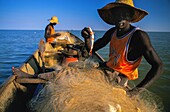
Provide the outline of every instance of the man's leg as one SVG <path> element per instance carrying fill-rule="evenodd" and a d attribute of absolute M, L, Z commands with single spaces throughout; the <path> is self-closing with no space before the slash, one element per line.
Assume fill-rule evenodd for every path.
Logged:
<path fill-rule="evenodd" d="M 37 75 L 37 77 L 43 79 L 47 80 L 54 79 L 55 75 L 57 75 L 58 72 L 54 71 L 51 72 L 43 73 Z"/>
<path fill-rule="evenodd" d="M 46 73 L 36 74 L 32 75 L 24 72 L 21 70 L 17 68 L 12 67 L 13 74 L 17 76 L 19 78 L 41 78 L 42 79 L 49 80 L 53 78 L 54 78 L 57 73 L 56 71 Z"/>
<path fill-rule="evenodd" d="M 15 75 L 19 78 L 36 78 L 36 75 L 32 75 L 24 72 L 17 68 L 13 67 L 12 66 L 12 71 L 14 75 Z"/>

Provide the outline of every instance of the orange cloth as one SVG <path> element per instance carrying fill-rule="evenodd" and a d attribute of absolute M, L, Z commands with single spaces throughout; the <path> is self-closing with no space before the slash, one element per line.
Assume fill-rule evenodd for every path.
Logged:
<path fill-rule="evenodd" d="M 65 63 L 66 65 L 72 62 L 78 62 L 78 58 L 71 57 L 67 57 L 66 59 L 65 57 Z"/>
<path fill-rule="evenodd" d="M 47 42 L 51 43 L 52 42 L 55 40 L 55 36 L 50 36 L 52 37 L 47 38 Z M 51 30 L 50 35 L 51 35 L 56 33 L 53 27 L 51 25 L 50 27 L 50 32 Z"/>
<path fill-rule="evenodd" d="M 141 61 L 142 57 L 141 57 L 134 61 L 128 61 L 127 59 L 127 55 L 130 42 L 131 38 L 133 34 L 138 28 L 134 28 L 132 31 L 125 35 L 124 35 L 120 38 L 116 37 L 117 31 L 114 32 L 110 43 L 110 50 L 109 59 L 107 63 L 107 66 L 125 75 L 130 80 L 134 80 L 138 78 L 138 71 L 137 67 L 138 67 Z"/>

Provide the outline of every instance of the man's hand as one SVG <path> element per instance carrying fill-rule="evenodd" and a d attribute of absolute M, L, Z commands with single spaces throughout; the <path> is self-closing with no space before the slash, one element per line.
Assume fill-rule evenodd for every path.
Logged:
<path fill-rule="evenodd" d="M 82 37 L 86 39 L 90 38 L 90 31 L 88 27 L 85 27 L 81 32 Z"/>
<path fill-rule="evenodd" d="M 127 93 L 130 97 L 135 96 L 141 93 L 142 91 L 142 89 L 138 88 L 133 88 L 132 90 L 128 90 Z"/>

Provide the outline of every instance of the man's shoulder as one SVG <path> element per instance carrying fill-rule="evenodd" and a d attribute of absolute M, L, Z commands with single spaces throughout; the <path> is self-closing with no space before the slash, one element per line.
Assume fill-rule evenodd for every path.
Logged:
<path fill-rule="evenodd" d="M 114 27 L 110 28 L 106 33 L 108 35 L 114 34 L 112 33 L 117 29 Z"/>
<path fill-rule="evenodd" d="M 149 37 L 148 36 L 147 32 L 144 31 L 140 29 L 138 29 L 134 32 L 133 36 L 136 37 L 147 37 L 145 36 Z"/>
<path fill-rule="evenodd" d="M 116 30 L 116 27 L 113 27 L 108 30 L 108 31 L 113 32 Z"/>
<path fill-rule="evenodd" d="M 149 35 L 147 34 L 148 33 L 142 30 L 136 30 L 133 35 L 132 38 L 133 41 L 138 43 L 139 44 L 144 44 L 148 41 L 150 41 Z"/>
<path fill-rule="evenodd" d="M 52 27 L 51 24 L 49 24 L 45 27 Z"/>
<path fill-rule="evenodd" d="M 46 31 L 47 29 L 51 29 L 53 27 L 49 24 L 45 27 Z"/>

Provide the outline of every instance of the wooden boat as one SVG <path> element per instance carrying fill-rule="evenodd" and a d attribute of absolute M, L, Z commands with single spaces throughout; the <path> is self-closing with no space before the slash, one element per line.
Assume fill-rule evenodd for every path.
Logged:
<path fill-rule="evenodd" d="M 46 80 L 44 80 L 36 78 L 29 79 L 27 78 L 17 78 L 16 75 L 11 75 L 0 87 L 0 112 L 26 112 L 29 110 L 28 109 L 26 105 L 28 101 L 32 98 L 34 93 L 36 89 L 38 84 L 46 83 Z M 50 70 L 54 65 L 60 61 L 58 57 L 59 55 L 57 54 L 61 54 L 63 53 L 62 50 L 64 47 L 66 48 L 71 45 L 71 46 L 75 46 L 75 49 L 79 51 L 79 55 L 78 60 L 83 60 L 87 57 L 86 56 L 83 51 L 84 42 L 81 39 L 69 32 L 58 32 L 61 34 L 58 39 L 58 40 L 54 41 L 57 43 L 51 44 L 47 43 L 45 44 L 46 48 L 44 55 L 45 59 L 45 64 L 46 72 Z M 42 59 L 40 56 L 39 50 L 38 49 L 18 68 L 25 72 L 32 75 L 42 73 L 42 65 L 43 67 Z M 105 60 L 97 53 L 96 52 L 93 56 L 93 59 L 96 61 L 101 62 Z"/>

